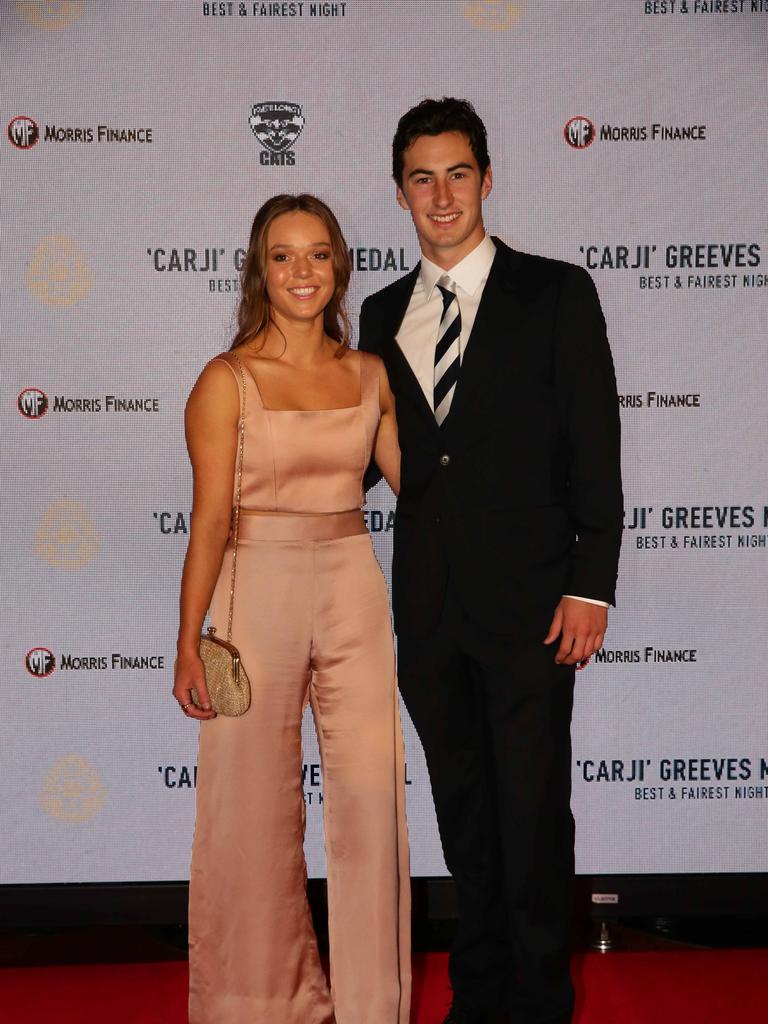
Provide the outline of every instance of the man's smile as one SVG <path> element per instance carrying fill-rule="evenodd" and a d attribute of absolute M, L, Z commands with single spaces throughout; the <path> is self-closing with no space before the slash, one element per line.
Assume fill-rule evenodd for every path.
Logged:
<path fill-rule="evenodd" d="M 461 211 L 449 214 L 432 214 L 428 215 L 430 219 L 439 224 L 448 224 L 453 222 L 461 216 Z"/>

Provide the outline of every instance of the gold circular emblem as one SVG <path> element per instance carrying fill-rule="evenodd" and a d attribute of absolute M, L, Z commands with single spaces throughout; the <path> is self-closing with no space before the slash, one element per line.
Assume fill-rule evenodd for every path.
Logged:
<path fill-rule="evenodd" d="M 49 2 L 28 2 L 28 0 L 17 0 L 17 8 L 23 17 L 32 25 L 43 30 L 54 30 L 64 28 L 76 21 L 83 15 L 85 6 L 84 0 L 49 0 Z"/>
<path fill-rule="evenodd" d="M 83 756 L 76 754 L 67 754 L 52 765 L 44 780 L 40 794 L 40 802 L 44 811 L 52 817 L 61 821 L 75 823 L 91 820 L 102 810 L 106 802 L 105 789 L 94 766 Z"/>
<path fill-rule="evenodd" d="M 58 568 L 71 569 L 79 568 L 91 562 L 100 550 L 100 538 L 94 522 L 86 508 L 82 504 L 65 499 L 51 505 L 38 522 L 34 539 L 35 549 L 40 557 L 49 564 Z"/>
<path fill-rule="evenodd" d="M 60 307 L 73 306 L 87 297 L 92 290 L 93 279 L 90 267 L 84 254 L 76 242 L 67 236 L 51 234 L 41 239 L 34 252 L 27 270 L 26 283 L 31 294 L 41 302 L 49 306 Z"/>
<path fill-rule="evenodd" d="M 506 2 L 502 0 L 478 0 L 478 2 L 469 3 L 465 5 L 464 14 L 465 18 L 471 22 L 475 28 L 501 32 L 508 30 L 521 16 L 523 7 L 522 3 Z"/>
<path fill-rule="evenodd" d="M 76 21 L 83 15 L 85 6 L 84 0 L 49 0 L 49 2 L 28 2 L 28 0 L 17 0 L 16 6 L 21 15 L 34 27 L 45 30 L 55 30 L 64 28 Z"/>

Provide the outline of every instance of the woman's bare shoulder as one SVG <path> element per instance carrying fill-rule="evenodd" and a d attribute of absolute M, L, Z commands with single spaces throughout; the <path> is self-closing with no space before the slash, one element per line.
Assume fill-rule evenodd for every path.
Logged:
<path fill-rule="evenodd" d="M 193 409 L 203 404 L 208 405 L 212 403 L 220 407 L 239 407 L 238 377 L 234 358 L 230 352 L 224 352 L 214 357 L 204 366 L 193 387 L 187 403 L 187 409 Z"/>
<path fill-rule="evenodd" d="M 388 388 L 389 384 L 386 368 L 383 359 L 377 354 L 365 351 L 355 350 L 355 353 L 361 361 L 361 369 L 365 368 L 370 374 L 377 376 L 380 382 Z"/>
<path fill-rule="evenodd" d="M 239 358 L 233 351 L 226 351 L 220 353 L 215 356 L 206 364 L 201 373 L 201 378 L 209 369 L 212 374 L 216 374 L 222 376 L 230 376 L 235 378 L 235 380 L 239 380 L 238 367 Z"/>
<path fill-rule="evenodd" d="M 380 356 L 374 353 L 355 349 L 356 350 L 349 350 L 354 353 L 357 358 L 371 367 L 384 368 L 384 363 Z"/>

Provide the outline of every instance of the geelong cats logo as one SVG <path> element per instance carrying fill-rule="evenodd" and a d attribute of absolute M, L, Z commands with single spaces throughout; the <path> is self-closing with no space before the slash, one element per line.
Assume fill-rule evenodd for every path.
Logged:
<path fill-rule="evenodd" d="M 260 155 L 261 164 L 291 165 L 295 163 L 295 154 L 291 151 L 305 124 L 302 108 L 298 104 L 281 101 L 270 101 L 253 105 L 249 119 L 250 128 L 265 150 Z"/>

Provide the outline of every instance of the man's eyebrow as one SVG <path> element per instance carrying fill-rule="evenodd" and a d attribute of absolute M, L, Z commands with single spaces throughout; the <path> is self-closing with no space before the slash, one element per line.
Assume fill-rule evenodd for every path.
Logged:
<path fill-rule="evenodd" d="M 472 170 L 473 168 L 471 164 L 465 162 L 450 166 L 445 170 L 448 174 L 460 169 L 467 169 Z M 408 174 L 409 179 L 415 176 L 423 175 L 430 176 L 434 174 L 434 171 L 422 168 L 417 168 Z"/>

